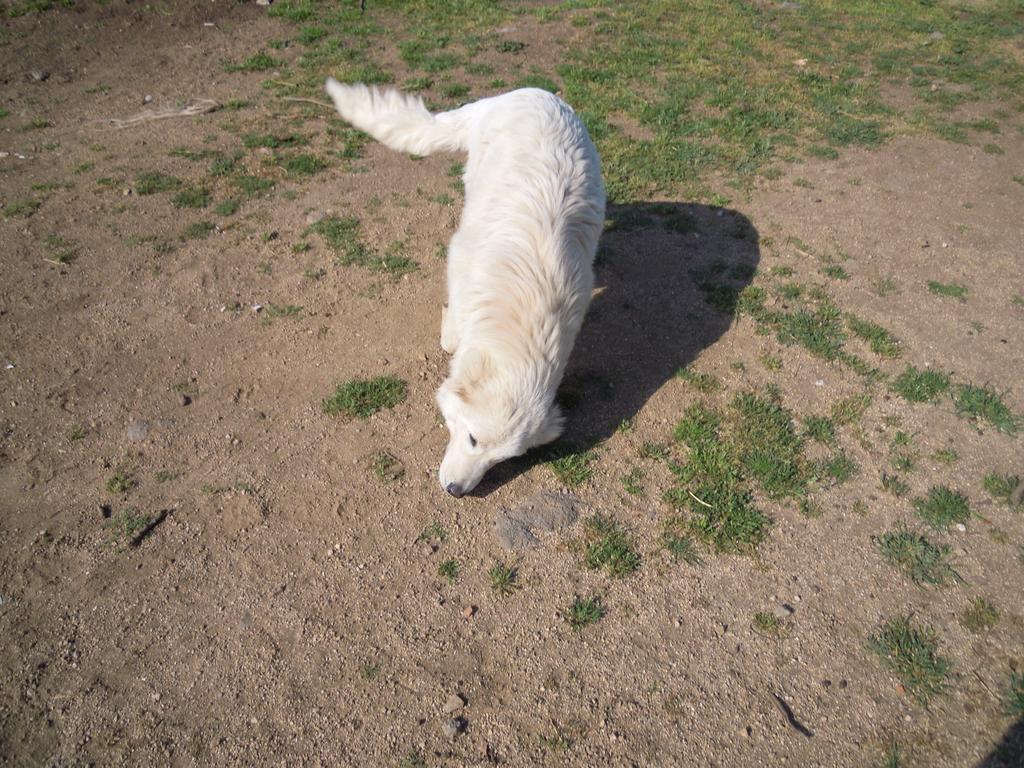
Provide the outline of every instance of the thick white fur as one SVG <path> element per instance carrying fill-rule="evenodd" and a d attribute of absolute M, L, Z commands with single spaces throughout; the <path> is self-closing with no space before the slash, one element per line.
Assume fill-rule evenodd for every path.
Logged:
<path fill-rule="evenodd" d="M 448 306 L 442 320 L 441 345 L 453 355 L 449 376 L 436 395 L 451 436 L 439 473 L 440 485 L 457 497 L 475 487 L 490 466 L 559 437 L 563 422 L 554 398 L 591 297 L 593 282 L 592 264 L 604 218 L 605 200 L 598 155 L 581 122 L 561 99 L 543 90 L 523 89 L 472 103 L 454 111 L 432 115 L 419 99 L 396 91 L 341 84 L 329 78 L 326 88 L 343 118 L 393 149 L 423 155 L 438 151 L 467 150 L 464 212 L 448 249 Z"/>

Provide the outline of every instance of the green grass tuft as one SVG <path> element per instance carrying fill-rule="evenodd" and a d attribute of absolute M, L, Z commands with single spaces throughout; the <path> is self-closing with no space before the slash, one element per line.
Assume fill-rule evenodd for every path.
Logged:
<path fill-rule="evenodd" d="M 276 68 L 281 66 L 283 62 L 261 52 L 247 58 L 243 61 L 239 63 L 225 62 L 224 66 L 224 70 L 229 73 L 240 72 L 261 72 Z"/>
<path fill-rule="evenodd" d="M 884 327 L 866 320 L 860 319 L 851 314 L 847 314 L 847 323 L 851 331 L 858 337 L 866 341 L 874 353 L 885 358 L 897 358 L 900 354 L 900 345 L 898 340 L 888 331 Z"/>
<path fill-rule="evenodd" d="M 927 497 L 914 499 L 913 506 L 917 515 L 925 522 L 934 529 L 944 531 L 954 524 L 967 522 L 970 517 L 970 509 L 967 497 L 943 485 L 939 485 L 930 487 Z"/>
<path fill-rule="evenodd" d="M 982 419 L 1001 433 L 1013 436 L 1018 432 L 1020 419 L 1012 413 L 1003 401 L 1002 396 L 988 384 L 982 387 L 967 384 L 956 386 L 953 396 L 957 416 L 974 420 Z"/>
<path fill-rule="evenodd" d="M 106 481 L 106 488 L 109 493 L 120 494 L 126 493 L 130 490 L 135 487 L 136 483 L 134 479 L 128 474 L 122 471 L 118 471 Z"/>
<path fill-rule="evenodd" d="M 972 599 L 959 620 L 961 625 L 971 633 L 976 634 L 990 630 L 998 623 L 999 613 L 991 602 L 980 596 Z"/>
<path fill-rule="evenodd" d="M 927 584 L 942 586 L 961 581 L 960 576 L 949 561 L 950 547 L 933 545 L 925 536 L 902 527 L 872 539 L 886 563 L 901 570 L 916 584 Z"/>
<path fill-rule="evenodd" d="M 381 410 L 393 408 L 404 401 L 407 395 L 407 386 L 405 382 L 392 376 L 382 376 L 371 379 L 354 379 L 337 386 L 335 393 L 322 401 L 322 410 L 329 415 L 343 414 L 352 417 L 365 419 Z"/>
<path fill-rule="evenodd" d="M 171 198 L 171 202 L 174 207 L 181 208 L 189 208 L 196 209 L 205 208 L 210 202 L 210 194 L 209 190 L 202 188 L 186 188 Z"/>
<path fill-rule="evenodd" d="M 936 281 L 928 281 L 928 290 L 935 295 L 953 298 L 960 300 L 961 302 L 966 301 L 968 290 L 966 286 L 954 283 L 946 284 Z"/>
<path fill-rule="evenodd" d="M 987 474 L 983 480 L 983 488 L 995 499 L 1006 505 L 1012 505 L 1022 479 L 1016 475 L 1007 475 L 993 472 Z M 1020 499 L 1017 505 L 1024 505 L 1024 499 Z"/>
<path fill-rule="evenodd" d="M 404 477 L 405 471 L 404 467 L 401 461 L 388 451 L 378 451 L 371 456 L 370 461 L 370 467 L 375 476 L 380 480 L 387 483 L 394 482 Z"/>
<path fill-rule="evenodd" d="M 147 195 L 175 190 L 181 187 L 182 183 L 178 178 L 159 172 L 148 172 L 137 175 L 135 183 L 135 190 L 138 195 Z"/>
<path fill-rule="evenodd" d="M 891 386 L 892 390 L 907 400 L 913 402 L 933 402 L 942 394 L 949 390 L 951 380 L 947 374 L 932 370 L 920 370 L 909 364 L 905 371 L 894 380 Z"/>
<path fill-rule="evenodd" d="M 951 663 L 937 653 L 937 636 L 932 628 L 915 629 L 911 624 L 909 617 L 898 617 L 887 622 L 869 640 L 869 648 L 877 654 L 884 667 L 896 675 L 909 693 L 920 703 L 926 706 L 933 697 L 945 691 L 948 685 L 947 679 L 952 667 Z"/>
<path fill-rule="evenodd" d="M 459 562 L 454 558 L 450 558 L 443 561 L 438 568 L 438 576 L 447 580 L 449 584 L 454 584 L 458 577 L 460 570 Z"/>
<path fill-rule="evenodd" d="M 508 597 L 520 589 L 520 584 L 518 578 L 518 571 L 514 566 L 510 566 L 504 563 L 496 563 L 488 572 L 492 590 L 498 597 Z"/>
<path fill-rule="evenodd" d="M 584 555 L 584 565 L 588 568 L 594 570 L 605 568 L 609 576 L 616 578 L 624 578 L 639 569 L 641 557 L 635 548 L 633 537 L 612 518 L 599 513 L 588 519 L 585 524 L 586 548 Z"/>
<path fill-rule="evenodd" d="M 570 488 L 576 488 L 585 483 L 593 475 L 593 470 L 590 465 L 597 458 L 597 454 L 593 451 L 569 451 L 563 448 L 554 450 L 547 464 L 561 483 Z"/>
<path fill-rule="evenodd" d="M 584 628 L 595 623 L 605 616 L 605 610 L 599 595 L 586 598 L 576 597 L 573 602 L 565 611 L 563 615 L 573 631 L 580 631 Z"/>
<path fill-rule="evenodd" d="M 1006 692 L 1003 698 L 1003 708 L 1005 713 L 1013 717 L 1024 717 L 1024 673 L 1012 671 Z"/>

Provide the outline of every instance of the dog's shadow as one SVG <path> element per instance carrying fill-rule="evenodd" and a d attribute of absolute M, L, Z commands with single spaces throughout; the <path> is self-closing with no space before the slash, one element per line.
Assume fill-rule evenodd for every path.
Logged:
<path fill-rule="evenodd" d="M 635 416 L 655 392 L 724 334 L 733 323 L 739 292 L 751 281 L 759 262 L 759 236 L 750 221 L 737 211 L 704 205 L 673 203 L 647 203 L 608 206 L 609 225 L 602 236 L 595 264 L 597 290 L 579 336 L 558 396 L 566 418 L 566 432 L 556 444 L 546 446 L 492 468 L 475 492 L 485 496 L 533 466 L 565 451 L 584 450 L 599 444 Z"/>

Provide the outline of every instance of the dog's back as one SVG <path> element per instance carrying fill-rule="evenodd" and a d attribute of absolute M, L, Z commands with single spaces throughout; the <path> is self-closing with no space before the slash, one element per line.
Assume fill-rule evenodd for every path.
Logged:
<path fill-rule="evenodd" d="M 418 97 L 328 80 L 327 89 L 343 118 L 393 149 L 424 155 L 439 151 L 466 150 L 464 211 L 448 252 L 448 313 L 442 328 L 442 347 L 454 353 L 450 376 L 437 395 L 453 435 L 441 469 L 441 485 L 457 496 L 475 485 L 489 464 L 554 439 L 561 432 L 561 417 L 553 400 L 592 295 L 593 260 L 604 219 L 605 200 L 598 155 L 581 121 L 559 97 L 539 89 L 523 89 L 484 99 L 449 112 L 431 115 Z M 473 431 L 493 436 L 492 461 L 479 449 Z M 461 447 L 465 437 L 475 450 Z"/>

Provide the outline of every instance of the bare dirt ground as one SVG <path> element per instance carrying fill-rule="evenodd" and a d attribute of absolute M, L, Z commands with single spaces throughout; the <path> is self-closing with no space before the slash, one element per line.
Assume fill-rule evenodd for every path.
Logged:
<path fill-rule="evenodd" d="M 536 456 L 496 470 L 476 495 L 456 501 L 440 491 L 435 474 L 447 437 L 432 398 L 447 369 L 438 341 L 444 262 L 435 252 L 457 225 L 447 156 L 415 160 L 370 144 L 362 161 L 279 184 L 201 238 L 180 236 L 201 215 L 172 207 L 169 194 L 139 195 L 137 174 L 154 170 L 188 179 L 196 165 L 173 148 L 233 147 L 232 123 L 286 117 L 295 108 L 265 97 L 260 74 L 224 72 L 222 60 L 240 61 L 287 29 L 256 6 L 190 2 L 152 8 L 134 3 L 37 14 L 3 22 L 11 34 L 0 51 L 5 117 L 0 123 L 0 205 L 39 198 L 38 211 L 0 219 L 0 760 L 11 765 L 873 765 L 896 740 L 913 766 L 1021 765 L 1020 726 L 1003 713 L 1005 677 L 1023 661 L 1024 515 L 992 501 L 980 486 L 986 472 L 1024 473 L 1022 440 L 958 418 L 950 404 L 912 405 L 880 386 L 857 424 L 840 429 L 840 441 L 861 471 L 816 499 L 821 516 L 802 515 L 794 503 L 759 499 L 775 524 L 756 556 L 710 555 L 696 568 L 675 564 L 659 546 L 669 469 L 637 457 L 644 442 L 668 442 L 678 414 L 702 396 L 673 373 L 687 363 L 723 383 L 708 399 L 721 405 L 733 392 L 775 384 L 799 415 L 826 413 L 836 400 L 865 391 L 858 375 L 759 333 L 755 322 L 706 310 L 689 270 L 711 259 L 818 275 L 814 253 L 843 252 L 848 279 L 828 283 L 840 306 L 887 327 L 909 351 L 879 368 L 896 375 L 908 361 L 996 387 L 1014 413 L 1024 413 L 1024 309 L 1011 301 L 1024 290 L 1024 185 L 1024 135 L 1018 130 L 999 137 L 1004 154 L 917 136 L 792 167 L 724 208 L 670 201 L 699 223 L 699 234 L 647 228 L 608 232 L 593 308 L 573 359 L 569 437 L 597 447 L 593 478 L 576 490 L 582 513 L 611 512 L 635 534 L 644 567 L 616 581 L 579 564 L 579 524 L 539 536 L 540 547 L 509 553 L 493 532 L 500 511 L 562 484 Z M 944 589 L 917 587 L 881 560 L 871 538 L 910 518 L 910 500 L 940 481 L 964 491 L 977 514 L 945 537 L 964 582 Z M 950 692 L 920 707 L 865 647 L 880 622 L 902 612 L 936 628 L 952 668 Z M 335 264 L 320 239 L 306 252 L 292 249 L 318 215 L 359 211 L 366 240 L 381 249 L 399 239 L 420 268 L 396 281 Z M 407 400 L 366 420 L 330 418 L 319 405 L 339 381 L 386 374 L 408 381 Z M 199 98 L 250 100 L 251 107 L 113 129 L 106 119 L 139 113 L 147 94 L 156 108 Z M 913 435 L 919 458 L 902 499 L 880 489 L 896 427 Z M 562 615 L 575 595 L 601 594 L 608 615 L 580 633 Z M 1000 610 L 995 628 L 975 635 L 959 622 L 969 599 L 979 594 Z M 498 561 L 516 564 L 522 588 L 506 598 L 492 592 L 487 571 Z M 111 527 L 125 509 L 149 516 L 149 528 L 132 544 Z M 400 460 L 405 476 L 388 484 L 372 474 L 370 457 L 384 449 Z M 750 617 L 782 610 L 786 627 L 779 637 L 757 631 Z M 965 301 L 932 295 L 928 280 L 969 285 Z M 624 493 L 621 476 L 642 465 L 644 496 Z M 314 147 L 330 146 L 325 111 L 312 121 Z M 266 307 L 289 303 L 302 312 L 268 320 Z M 453 585 L 437 574 L 449 557 L 461 566 Z M 444 542 L 420 537 L 433 522 L 447 530 Z M 931 457 L 954 448 L 952 465 Z M 464 732 L 444 733 L 453 716 Z"/>

